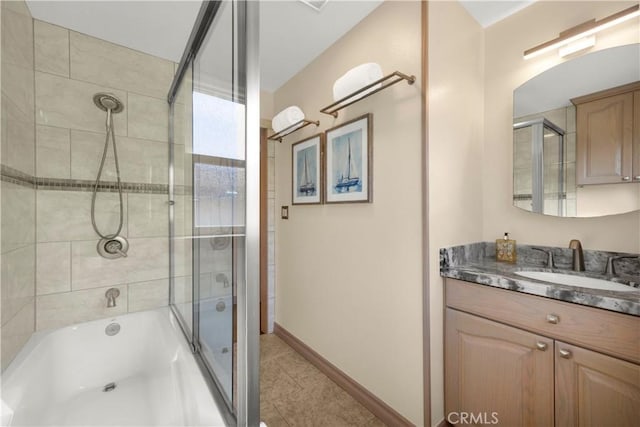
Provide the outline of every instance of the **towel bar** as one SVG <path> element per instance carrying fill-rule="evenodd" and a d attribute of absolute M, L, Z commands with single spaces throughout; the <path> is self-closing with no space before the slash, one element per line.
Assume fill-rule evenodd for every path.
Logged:
<path fill-rule="evenodd" d="M 319 126 L 320 122 L 318 121 L 312 121 L 304 119 L 268 137 L 269 140 L 275 140 L 281 143 L 283 138 L 288 135 L 307 126 L 311 124 L 316 124 L 314 125 Z"/>
<path fill-rule="evenodd" d="M 320 110 L 323 113 L 331 115 L 334 117 L 338 117 L 338 111 L 354 103 L 382 90 L 399 82 L 405 79 L 411 86 L 415 81 L 415 76 L 411 75 L 411 76 L 404 74 L 398 71 L 396 71 L 356 91 L 328 106 Z M 356 97 L 363 92 L 381 83 L 382 83 L 382 86 L 360 97 Z"/>

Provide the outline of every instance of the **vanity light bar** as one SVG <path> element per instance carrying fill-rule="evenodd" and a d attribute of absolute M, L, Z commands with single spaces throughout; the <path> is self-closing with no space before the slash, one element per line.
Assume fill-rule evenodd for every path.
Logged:
<path fill-rule="evenodd" d="M 592 35 L 585 37 L 579 39 L 575 41 L 563 46 L 559 48 L 558 53 L 560 57 L 565 57 L 575 53 L 595 46 L 596 42 L 596 35 L 592 33 Z"/>
<path fill-rule="evenodd" d="M 578 25 L 565 31 L 560 33 L 559 37 L 524 51 L 524 59 L 529 59 L 540 55 L 573 42 L 584 37 L 587 37 L 605 29 L 609 28 L 640 15 L 640 4 L 636 5 L 611 15 L 599 21 L 593 19 Z"/>

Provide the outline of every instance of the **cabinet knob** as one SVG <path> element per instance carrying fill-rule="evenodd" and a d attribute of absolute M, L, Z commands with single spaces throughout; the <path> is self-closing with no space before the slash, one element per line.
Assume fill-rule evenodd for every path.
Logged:
<path fill-rule="evenodd" d="M 567 359 L 569 359 L 573 356 L 572 355 L 571 351 L 567 350 L 560 349 L 559 351 L 560 357 Z"/>
<path fill-rule="evenodd" d="M 546 343 L 542 342 L 537 342 L 536 345 L 537 349 L 542 351 L 546 351 L 548 347 L 548 345 Z"/>
<path fill-rule="evenodd" d="M 622 181 L 630 181 L 631 179 L 631 177 L 629 176 L 623 176 L 622 179 Z"/>
<path fill-rule="evenodd" d="M 548 323 L 555 324 L 559 323 L 560 320 L 558 315 L 552 314 L 547 314 L 546 319 Z"/>

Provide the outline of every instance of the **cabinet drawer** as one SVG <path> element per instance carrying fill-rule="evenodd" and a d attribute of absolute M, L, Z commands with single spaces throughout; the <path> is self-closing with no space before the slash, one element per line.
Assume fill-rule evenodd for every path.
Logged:
<path fill-rule="evenodd" d="M 640 317 L 613 312 L 516 292 L 452 279 L 446 279 L 445 292 L 446 306 L 498 321 L 553 338 L 592 349 L 640 364 Z"/>

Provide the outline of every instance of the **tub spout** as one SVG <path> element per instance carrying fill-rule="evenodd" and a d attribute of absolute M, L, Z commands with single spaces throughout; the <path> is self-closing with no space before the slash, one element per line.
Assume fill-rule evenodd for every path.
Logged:
<path fill-rule="evenodd" d="M 225 288 L 229 287 L 229 280 L 226 274 L 222 273 L 218 273 L 216 276 L 216 282 L 219 283 L 223 283 L 223 287 Z"/>
<path fill-rule="evenodd" d="M 107 308 L 111 308 L 116 306 L 116 298 L 120 295 L 120 291 L 116 288 L 111 288 L 106 291 L 105 295 L 107 299 Z"/>

